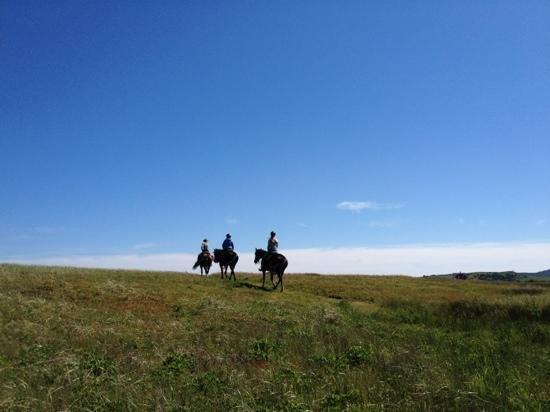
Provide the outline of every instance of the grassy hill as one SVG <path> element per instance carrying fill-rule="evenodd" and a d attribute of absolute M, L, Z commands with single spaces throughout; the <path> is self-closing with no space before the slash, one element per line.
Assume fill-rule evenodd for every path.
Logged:
<path fill-rule="evenodd" d="M 0 410 L 246 410 L 423 410 L 550 410 L 550 284 L 546 282 L 525 284 L 457 281 L 444 278 L 426 278 L 288 275 L 284 294 L 260 289 L 259 274 L 238 275 L 238 282 L 221 281 L 217 276 L 206 277 L 169 273 L 0 265 Z"/>

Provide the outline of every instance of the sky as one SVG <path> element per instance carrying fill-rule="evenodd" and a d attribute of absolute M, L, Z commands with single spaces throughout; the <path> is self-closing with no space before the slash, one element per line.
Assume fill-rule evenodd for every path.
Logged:
<path fill-rule="evenodd" d="M 426 274 L 470 270 L 541 270 L 550 268 L 550 2 L 545 1 L 388 1 L 262 1 L 68 2 L 0 1 L 0 261 L 155 269 L 188 270 L 204 236 L 216 247 L 230 231 L 241 258 L 240 269 L 254 270 L 250 255 L 256 247 L 264 247 L 270 230 L 276 230 L 282 252 L 289 256 L 289 272 Z"/>

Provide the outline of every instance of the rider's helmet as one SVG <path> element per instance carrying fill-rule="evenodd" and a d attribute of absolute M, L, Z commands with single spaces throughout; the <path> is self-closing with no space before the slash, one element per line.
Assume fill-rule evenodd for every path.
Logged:
<path fill-rule="evenodd" d="M 273 237 L 277 234 L 273 231 L 272 230 L 270 234 L 271 236 L 272 237 Z"/>
<path fill-rule="evenodd" d="M 204 237 L 203 242 L 207 242 L 209 241 L 205 238 Z"/>
<path fill-rule="evenodd" d="M 226 238 L 230 239 L 231 238 L 231 234 L 229 233 L 227 233 L 226 236 Z"/>

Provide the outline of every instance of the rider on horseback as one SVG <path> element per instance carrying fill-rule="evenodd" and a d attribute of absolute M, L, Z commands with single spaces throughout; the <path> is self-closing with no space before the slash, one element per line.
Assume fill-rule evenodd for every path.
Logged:
<path fill-rule="evenodd" d="M 207 241 L 206 237 L 201 244 L 201 253 L 209 253 L 208 239 Z"/>
<path fill-rule="evenodd" d="M 197 262 L 201 261 L 202 257 L 207 255 L 210 256 L 208 241 L 205 237 L 202 242 L 200 247 L 201 251 L 198 256 L 197 261 Z"/>
<path fill-rule="evenodd" d="M 201 275 L 203 274 L 203 270 L 205 268 L 207 276 L 212 263 L 213 257 L 209 251 L 208 241 L 205 237 L 202 242 L 200 247 L 201 251 L 198 255 L 195 263 L 192 268 L 195 269 L 199 266 L 201 266 Z"/>
<path fill-rule="evenodd" d="M 229 234 L 226 234 L 226 237 L 222 244 L 222 249 L 225 251 L 233 251 L 234 247 L 234 245 L 231 239 L 231 234 L 227 233 Z"/>
<path fill-rule="evenodd" d="M 274 231 L 271 231 L 270 236 L 268 240 L 267 247 L 267 251 L 266 255 L 262 258 L 261 262 L 261 266 L 259 270 L 262 272 L 265 270 L 265 262 L 272 256 L 276 254 L 277 254 L 279 244 Z"/>

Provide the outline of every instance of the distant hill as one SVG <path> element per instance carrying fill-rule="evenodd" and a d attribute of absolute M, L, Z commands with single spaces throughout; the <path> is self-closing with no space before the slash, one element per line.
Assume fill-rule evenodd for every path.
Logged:
<path fill-rule="evenodd" d="M 550 269 L 533 273 L 523 272 L 525 273 L 519 273 L 514 271 L 492 272 L 483 272 L 457 273 L 425 276 L 428 277 L 448 277 L 455 278 L 457 275 L 462 276 L 462 279 L 471 279 L 495 281 L 517 281 L 540 280 L 550 280 Z"/>
<path fill-rule="evenodd" d="M 545 278 L 550 280 L 550 269 L 549 269 L 534 273 L 521 273 L 521 275 L 524 275 L 531 278 Z"/>

